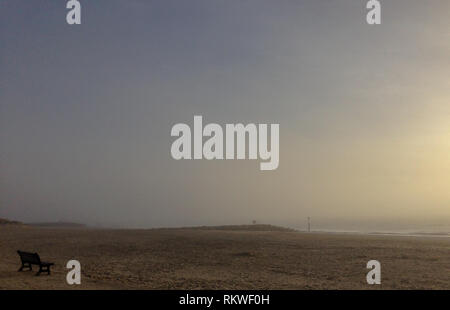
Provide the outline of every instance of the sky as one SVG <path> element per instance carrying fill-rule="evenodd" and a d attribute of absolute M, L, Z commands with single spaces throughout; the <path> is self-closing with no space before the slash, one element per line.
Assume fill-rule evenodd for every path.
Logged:
<path fill-rule="evenodd" d="M 200 1 L 82 0 L 82 25 L 67 25 L 65 1 L 0 0 L 0 217 L 27 222 L 72 221 L 90 225 L 138 228 L 249 223 L 253 220 L 303 229 L 310 215 L 313 228 L 351 230 L 450 229 L 450 2 L 446 0 L 402 0 L 382 1 L 381 25 L 366 24 L 366 1 L 290 0 Z M 172 125 L 179 123 L 193 124 L 194 115 L 202 115 L 204 123 L 280 124 L 280 165 L 273 171 L 259 171 L 259 160 L 173 160 L 170 154 Z"/>

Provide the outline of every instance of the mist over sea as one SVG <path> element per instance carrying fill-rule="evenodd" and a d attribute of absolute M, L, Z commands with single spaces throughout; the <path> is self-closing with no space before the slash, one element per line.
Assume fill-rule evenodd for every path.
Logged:
<path fill-rule="evenodd" d="M 367 234 L 389 235 L 410 236 L 445 237 L 450 238 L 450 225 L 423 226 L 419 226 L 408 228 L 389 227 L 369 228 L 360 227 L 357 229 L 354 227 L 350 229 L 341 228 L 337 228 L 332 225 L 325 225 L 323 226 L 318 226 L 310 229 L 313 232 L 340 233 Z M 293 227 L 301 231 L 306 231 L 305 227 Z"/>

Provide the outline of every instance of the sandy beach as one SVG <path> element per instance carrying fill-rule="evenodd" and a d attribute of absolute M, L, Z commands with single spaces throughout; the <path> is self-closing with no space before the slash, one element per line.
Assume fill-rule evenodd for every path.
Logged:
<path fill-rule="evenodd" d="M 75 228 L 39 228 L 27 226 L 2 226 L 0 230 L 0 289 L 450 289 L 450 239 L 446 238 L 307 233 L 283 231 L 263 231 L 208 229 L 107 230 Z M 43 274 L 37 277 L 34 271 L 17 272 L 20 262 L 16 250 L 39 252 L 42 260 L 55 262 L 51 276 Z M 376 286 L 366 284 L 366 263 L 373 259 L 380 261 L 382 268 L 382 284 Z M 82 269 L 82 285 L 68 285 L 65 279 L 67 271 L 65 264 L 72 259 L 80 261 Z"/>

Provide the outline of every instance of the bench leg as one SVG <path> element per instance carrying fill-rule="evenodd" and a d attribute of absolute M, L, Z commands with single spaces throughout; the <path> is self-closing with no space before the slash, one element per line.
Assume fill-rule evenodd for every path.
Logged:
<path fill-rule="evenodd" d="M 37 276 L 39 276 L 41 272 L 47 272 L 48 275 L 50 275 L 50 267 L 48 266 L 45 268 L 44 269 L 41 265 L 39 268 L 39 270 L 36 275 Z"/>
<path fill-rule="evenodd" d="M 23 271 L 24 268 L 29 268 L 27 269 L 32 270 L 32 266 L 31 264 L 25 265 L 27 264 L 22 264 L 22 266 L 20 267 L 18 271 L 20 272 Z"/>

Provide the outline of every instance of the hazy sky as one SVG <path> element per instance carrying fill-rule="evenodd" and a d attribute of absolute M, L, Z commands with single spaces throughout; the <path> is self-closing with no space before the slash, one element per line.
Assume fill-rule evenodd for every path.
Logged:
<path fill-rule="evenodd" d="M 307 215 L 321 228 L 374 229 L 450 224 L 450 0 L 382 0 L 382 25 L 370 27 L 365 20 L 365 0 L 289 0 L 202 0 L 156 1 L 82 0 L 82 25 L 70 26 L 66 23 L 66 1 L 0 0 L 0 216 L 23 221 L 73 221 L 91 224 L 136 227 L 247 223 L 254 220 L 303 228 Z M 170 156 L 171 126 L 181 122 L 192 125 L 194 115 L 203 115 L 205 123 L 280 123 L 280 165 L 276 171 L 259 171 L 259 160 L 174 161 Z"/>

